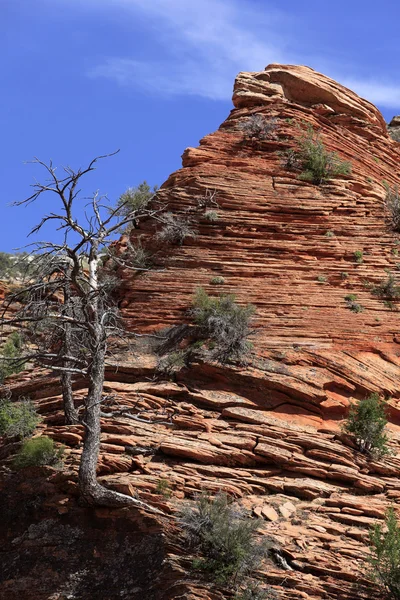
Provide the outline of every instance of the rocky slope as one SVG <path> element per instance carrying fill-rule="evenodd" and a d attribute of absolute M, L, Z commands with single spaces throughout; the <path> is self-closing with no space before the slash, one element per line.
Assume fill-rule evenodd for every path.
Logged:
<path fill-rule="evenodd" d="M 44 419 L 40 429 L 68 447 L 65 470 L 12 474 L 8 468 L 13 446 L 3 444 L 0 487 L 3 506 L 1 528 L 3 577 L 0 589 L 5 598 L 64 598 L 219 599 L 232 597 L 193 574 L 174 514 L 200 490 L 229 492 L 243 507 L 265 520 L 261 534 L 271 537 L 275 550 L 256 577 L 277 590 L 283 600 L 352 599 L 374 596 L 361 575 L 367 549 L 369 527 L 383 518 L 386 508 L 400 499 L 399 412 L 400 379 L 399 316 L 395 306 L 389 307 L 370 290 L 398 268 L 398 236 L 389 229 L 385 209 L 385 183 L 395 185 L 400 175 L 400 145 L 389 137 L 383 117 L 373 105 L 328 78 L 306 67 L 271 65 L 259 73 L 241 73 L 234 84 L 234 109 L 219 129 L 183 154 L 183 168 L 171 175 L 159 194 L 170 210 L 190 217 L 198 235 L 156 257 L 158 268 L 139 276 L 125 271 L 121 308 L 130 329 L 144 333 L 187 322 L 193 291 L 200 285 L 210 293 L 234 292 L 239 302 L 250 302 L 256 306 L 254 345 L 250 364 L 223 366 L 198 361 L 180 370 L 171 382 L 157 374 L 155 356 L 122 355 L 108 367 L 105 412 L 123 408 L 120 415 L 103 419 L 99 475 L 107 485 L 162 507 L 166 517 L 156 518 L 130 510 L 109 511 L 84 509 L 77 502 L 76 476 L 82 437 L 80 426 L 63 427 L 57 379 L 43 373 L 22 373 L 12 384 L 14 397 L 30 395 Z M 339 428 L 350 402 L 375 391 L 389 397 L 392 457 L 371 462 L 357 452 Z M 309 123 L 320 132 L 326 147 L 352 163 L 352 172 L 319 186 L 299 180 L 298 173 L 285 169 L 285 154 Z M 241 124 L 255 112 L 276 119 L 277 127 L 272 139 L 250 143 L 244 139 Z M 208 190 L 216 193 L 218 220 L 209 222 L 197 202 Z M 344 298 L 355 293 L 364 311 L 353 313 Z M 147 242 L 152 232 L 150 224 L 132 233 Z M 132 419 L 127 413 L 145 419 L 155 415 L 163 421 L 155 425 Z M 84 382 L 75 382 L 77 403 L 84 393 Z M 224 278 L 224 284 L 210 284 L 216 275 Z M 355 262 L 355 251 L 362 251 L 363 263 Z"/>

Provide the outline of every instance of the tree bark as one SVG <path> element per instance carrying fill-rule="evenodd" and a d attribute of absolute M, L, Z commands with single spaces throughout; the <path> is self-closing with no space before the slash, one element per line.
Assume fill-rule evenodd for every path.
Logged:
<path fill-rule="evenodd" d="M 75 407 L 74 403 L 72 385 L 72 374 L 64 370 L 61 374 L 60 378 L 63 400 L 65 424 L 68 425 L 79 423 L 78 413 Z M 72 316 L 71 311 L 72 294 L 71 293 L 71 281 L 70 276 L 71 272 L 71 268 L 67 268 L 65 274 L 63 314 L 67 316 Z M 71 324 L 66 322 L 64 325 L 64 330 L 62 350 L 64 356 L 69 356 L 73 355 L 72 340 Z M 64 360 L 64 367 L 70 366 L 70 360 Z"/>

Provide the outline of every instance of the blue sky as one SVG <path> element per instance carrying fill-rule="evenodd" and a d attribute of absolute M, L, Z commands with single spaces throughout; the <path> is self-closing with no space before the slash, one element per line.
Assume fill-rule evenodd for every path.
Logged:
<path fill-rule="evenodd" d="M 88 177 L 86 193 L 97 189 L 115 199 L 126 188 L 142 181 L 161 184 L 170 173 L 181 166 L 181 154 L 187 146 L 197 145 L 200 138 L 218 127 L 230 112 L 233 81 L 238 71 L 261 70 L 271 62 L 306 64 L 338 80 L 378 105 L 387 120 L 400 112 L 400 98 L 398 28 L 400 8 L 394 0 L 383 0 L 377 5 L 358 0 L 327 2 L 317 0 L 99 0 L 0 0 L 0 62 L 2 81 L 0 100 L 0 124 L 3 143 L 0 234 L 0 250 L 9 251 L 26 243 L 26 234 L 43 212 L 52 208 L 49 199 L 27 209 L 7 207 L 9 202 L 27 197 L 33 178 L 42 176 L 35 166 L 23 164 L 35 156 L 61 165 L 82 166 L 96 155 L 122 149 L 118 155 L 102 163 L 97 171 Z"/>

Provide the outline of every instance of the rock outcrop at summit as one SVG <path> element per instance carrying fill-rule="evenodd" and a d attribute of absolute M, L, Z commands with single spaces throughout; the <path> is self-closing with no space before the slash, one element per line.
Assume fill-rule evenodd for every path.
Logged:
<path fill-rule="evenodd" d="M 99 473 L 104 484 L 162 507 L 167 516 L 157 519 L 127 510 L 85 512 L 77 504 L 77 468 L 83 432 L 81 426 L 63 426 L 56 378 L 44 373 L 23 373 L 12 381 L 13 396 L 31 395 L 44 419 L 40 429 L 67 446 L 67 464 L 62 474 L 49 469 L 41 476 L 36 509 L 23 509 L 17 535 L 13 530 L 11 513 L 6 516 L 1 533 L 5 578 L 0 588 L 10 600 L 19 597 L 61 600 L 67 592 L 78 598 L 98 598 L 222 600 L 228 595 L 190 571 L 190 561 L 172 516 L 200 490 L 227 491 L 245 508 L 264 520 L 262 534 L 270 536 L 288 568 L 270 558 L 256 577 L 279 592 L 281 600 L 353 600 L 370 597 L 361 569 L 367 551 L 369 527 L 383 518 L 387 507 L 400 501 L 400 381 L 399 312 L 370 291 L 399 268 L 400 237 L 389 228 L 385 206 L 386 187 L 400 182 L 400 145 L 389 136 L 383 117 L 373 105 L 337 83 L 307 67 L 271 65 L 263 72 L 239 74 L 235 83 L 232 112 L 218 130 L 202 139 L 198 148 L 188 148 L 183 155 L 183 168 L 171 175 L 159 193 L 170 211 L 190 217 L 198 235 L 158 257 L 158 269 L 135 275 L 125 270 L 121 309 L 130 329 L 144 333 L 187 322 L 194 290 L 201 285 L 210 294 L 235 293 L 239 302 L 256 306 L 254 346 L 249 364 L 223 366 L 198 360 L 176 373 L 172 382 L 157 374 L 155 356 L 123 356 L 107 369 L 107 411 L 124 407 L 123 414 L 103 419 Z M 394 455 L 375 462 L 360 454 L 339 427 L 351 402 L 376 391 L 390 398 L 390 445 Z M 319 186 L 303 181 L 285 166 L 285 155 L 309 124 L 318 132 L 327 148 L 351 163 L 353 171 Z M 129 538 L 142 569 L 141 576 L 126 577 L 116 565 L 113 581 L 103 575 L 112 553 L 102 547 L 98 529 L 112 532 L 111 543 L 127 565 Z M 25 480 L 8 472 L 10 447 L 0 446 L 2 465 L 0 488 L 3 497 L 25 494 L 32 505 L 36 480 L 28 473 Z M 270 139 L 246 142 L 241 125 L 254 113 L 276 120 L 275 134 Z M 53 552 L 66 558 L 38 576 L 37 533 L 40 523 Z M 91 556 L 82 551 L 80 565 L 69 559 L 61 533 L 73 522 L 72 548 L 78 553 L 80 535 L 86 537 Z M 208 222 L 195 199 L 208 190 L 216 194 L 218 220 Z M 138 413 L 145 417 L 173 413 L 172 424 L 139 422 L 126 415 Z M 150 222 L 131 234 L 146 243 L 154 231 Z M 344 296 L 355 294 L 364 311 L 352 313 Z M 97 573 L 104 587 L 90 597 L 88 590 Z M 167 480 L 172 496 L 164 497 L 158 482 Z M 84 393 L 84 382 L 75 382 L 77 403 Z M 362 252 L 362 262 L 356 262 L 356 251 Z M 210 283 L 218 275 L 225 283 Z M 154 562 L 145 567 L 153 551 Z M 51 568 L 60 570 L 56 580 Z"/>

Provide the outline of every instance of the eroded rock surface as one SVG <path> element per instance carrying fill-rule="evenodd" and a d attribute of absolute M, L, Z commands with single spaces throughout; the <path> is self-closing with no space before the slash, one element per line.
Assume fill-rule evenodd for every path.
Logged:
<path fill-rule="evenodd" d="M 399 181 L 400 146 L 389 137 L 383 117 L 374 106 L 332 80 L 306 67 L 271 65 L 261 73 L 241 73 L 235 82 L 233 111 L 219 129 L 183 154 L 183 168 L 170 176 L 160 192 L 171 210 L 192 216 L 199 234 L 160 259 L 161 268 L 136 276 L 126 270 L 121 306 L 129 327 L 143 333 L 187 321 L 193 291 L 200 285 L 210 293 L 233 292 L 240 301 L 256 305 L 254 348 L 250 364 L 222 366 L 199 361 L 180 371 L 171 382 L 157 375 L 155 357 L 123 356 L 107 369 L 108 414 L 123 407 L 125 413 L 103 418 L 99 474 L 104 484 L 125 493 L 134 494 L 164 510 L 166 516 L 158 520 L 135 511 L 88 512 L 77 504 L 77 470 L 83 435 L 82 426 L 63 426 L 57 379 L 45 374 L 21 374 L 12 384 L 14 396 L 31 395 L 44 419 L 40 429 L 67 447 L 64 473 L 43 473 L 37 509 L 22 514 L 18 527 L 7 517 L 1 533 L 5 568 L 0 590 L 28 598 L 117 598 L 219 600 L 230 596 L 190 572 L 190 556 L 173 518 L 182 506 L 201 490 L 229 492 L 250 513 L 263 519 L 262 535 L 270 536 L 289 570 L 271 556 L 256 577 L 278 591 L 282 600 L 354 600 L 375 595 L 365 587 L 362 566 L 367 553 L 369 527 L 382 519 L 388 506 L 400 500 L 399 411 L 400 378 L 399 313 L 370 291 L 398 266 L 398 237 L 389 228 L 384 204 L 385 184 L 394 185 Z M 339 427 L 351 401 L 376 391 L 390 397 L 390 446 L 394 454 L 382 461 L 371 461 L 356 451 Z M 284 155 L 309 123 L 318 131 L 327 147 L 352 163 L 352 172 L 319 187 L 299 180 L 297 173 L 284 168 Z M 31 498 L 33 483 L 7 471 L 13 446 L 2 445 L 1 501 Z M 273 139 L 246 143 L 239 125 L 255 112 L 278 120 Z M 219 219 L 210 223 L 198 209 L 195 199 L 208 189 L 216 192 Z M 47 570 L 37 571 L 44 562 L 32 557 L 36 541 L 30 534 L 45 529 L 50 520 L 46 549 Z M 86 593 L 94 574 L 104 569 L 116 572 L 110 590 Z M 122 551 L 122 565 L 132 562 L 129 584 L 121 583 L 126 567 L 117 568 L 110 554 Z M 60 543 L 64 526 L 80 532 L 86 542 Z M 357 314 L 348 309 L 344 296 L 355 293 L 364 310 Z M 58 579 L 54 576 L 53 553 L 66 559 Z M 70 579 L 84 571 L 75 592 L 75 596 L 66 596 Z M 142 419 L 165 415 L 163 423 L 147 423 L 128 416 L 140 414 Z M 133 232 L 149 240 L 151 224 Z M 76 382 L 76 402 L 84 396 L 84 382 Z M 223 286 L 209 283 L 214 276 L 223 276 Z M 354 251 L 363 252 L 363 263 L 355 262 Z M 80 566 L 70 557 L 72 550 L 80 556 Z M 103 549 L 99 527 L 108 541 Z M 99 576 L 103 589 L 111 585 Z"/>

